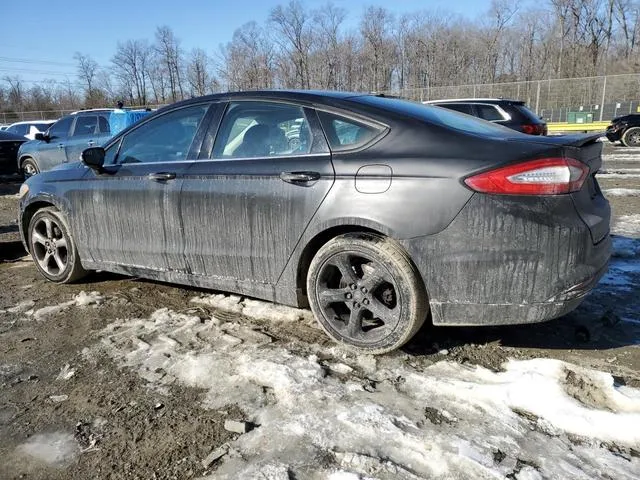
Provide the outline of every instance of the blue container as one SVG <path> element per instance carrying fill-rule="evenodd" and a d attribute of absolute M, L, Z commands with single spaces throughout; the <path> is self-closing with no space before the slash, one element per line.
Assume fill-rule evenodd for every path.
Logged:
<path fill-rule="evenodd" d="M 114 135 L 140 120 L 151 113 L 151 111 L 141 110 L 123 110 L 120 109 L 112 111 L 109 117 L 109 122 L 111 135 Z"/>

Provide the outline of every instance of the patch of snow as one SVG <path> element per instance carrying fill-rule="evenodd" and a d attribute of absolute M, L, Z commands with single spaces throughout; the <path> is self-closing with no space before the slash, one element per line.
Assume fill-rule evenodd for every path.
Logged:
<path fill-rule="evenodd" d="M 613 227 L 612 232 L 619 235 L 625 235 L 633 237 L 640 238 L 640 214 L 633 214 L 619 217 L 615 222 Z"/>
<path fill-rule="evenodd" d="M 76 457 L 79 452 L 79 448 L 72 434 L 63 432 L 54 432 L 45 434 L 38 434 L 31 437 L 24 443 L 18 446 L 17 450 L 22 453 L 54 466 L 63 466 L 69 463 Z"/>
<path fill-rule="evenodd" d="M 310 310 L 300 309 L 252 299 L 243 299 L 236 295 L 214 294 L 191 298 L 191 302 L 197 304 L 210 306 L 222 310 L 240 314 L 250 318 L 263 320 L 287 322 L 294 322 L 302 320 L 315 323 L 315 319 Z"/>
<path fill-rule="evenodd" d="M 27 311 L 35 305 L 35 301 L 33 300 L 25 300 L 10 308 L 6 308 L 6 312 L 11 313 L 19 313 Z"/>
<path fill-rule="evenodd" d="M 75 374 L 75 370 L 71 368 L 69 364 L 65 364 L 56 378 L 56 380 L 67 380 L 74 376 Z"/>
<path fill-rule="evenodd" d="M 174 383 L 206 389 L 202 407 L 218 410 L 235 403 L 257 427 L 235 440 L 211 479 L 307 477 L 310 471 L 319 479 L 341 474 L 345 478 L 502 478 L 508 476 L 585 479 L 599 476 L 604 464 L 611 479 L 632 479 L 640 469 L 640 459 L 633 457 L 627 460 L 607 449 L 606 444 L 627 448 L 640 448 L 640 391 L 616 386 L 611 375 L 550 359 L 506 362 L 502 373 L 445 361 L 424 368 L 411 366 L 403 353 L 376 358 L 372 369 L 360 374 L 362 366 L 372 367 L 370 357 L 312 345 L 294 347 L 246 335 L 241 343 L 225 341 L 226 336 L 240 337 L 245 327 L 235 322 L 217 323 L 162 308 L 147 318 L 117 320 L 102 331 L 100 345 L 93 347 L 107 352 L 114 360 L 135 370 L 159 391 Z M 443 420 L 433 423 L 428 413 L 435 410 Z M 495 460 L 498 449 L 505 458 Z"/>
<path fill-rule="evenodd" d="M 630 148 L 621 148 L 617 149 L 616 153 L 608 153 L 602 155 L 604 161 L 608 163 L 617 161 L 622 162 L 631 162 L 640 161 L 640 153 L 638 149 Z M 629 153 L 631 152 L 637 152 L 635 153 Z"/>
<path fill-rule="evenodd" d="M 617 179 L 621 179 L 640 178 L 640 173 L 598 173 L 597 178 L 599 179 L 597 180 Z"/>
<path fill-rule="evenodd" d="M 599 170 L 598 175 L 605 174 L 640 174 L 640 168 L 603 168 Z"/>
<path fill-rule="evenodd" d="M 640 196 L 640 189 L 620 188 L 613 188 L 609 189 L 602 190 L 605 196 L 630 196 L 635 197 Z"/>
<path fill-rule="evenodd" d="M 95 291 L 87 293 L 82 291 L 73 297 L 73 299 L 56 305 L 43 307 L 37 310 L 33 313 L 33 317 L 37 320 L 40 321 L 64 311 L 73 306 L 85 307 L 91 305 L 99 305 L 104 301 L 104 297 L 100 293 Z"/>

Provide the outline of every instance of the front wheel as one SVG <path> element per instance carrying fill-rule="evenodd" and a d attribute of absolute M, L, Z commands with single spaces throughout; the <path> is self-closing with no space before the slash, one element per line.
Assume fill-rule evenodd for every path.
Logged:
<path fill-rule="evenodd" d="M 404 250 L 395 241 L 378 235 L 361 233 L 341 235 L 332 239 L 323 246 L 312 260 L 307 277 L 307 291 L 311 308 L 316 318 L 329 336 L 353 349 L 364 353 L 377 354 L 385 353 L 401 347 L 420 329 L 428 314 L 428 304 L 426 292 L 421 278 Z"/>
<path fill-rule="evenodd" d="M 626 130 L 623 135 L 621 140 L 623 144 L 628 147 L 640 147 L 640 127 L 633 127 Z"/>
<path fill-rule="evenodd" d="M 28 230 L 29 245 L 31 254 L 40 273 L 50 281 L 58 283 L 68 283 L 78 280 L 87 274 L 80 261 L 76 246 L 65 218 L 62 213 L 50 206 L 37 211 L 31 219 Z"/>
<path fill-rule="evenodd" d="M 39 169 L 37 165 L 34 160 L 28 158 L 23 161 L 21 165 L 21 172 L 25 180 L 30 177 L 39 173 Z"/>

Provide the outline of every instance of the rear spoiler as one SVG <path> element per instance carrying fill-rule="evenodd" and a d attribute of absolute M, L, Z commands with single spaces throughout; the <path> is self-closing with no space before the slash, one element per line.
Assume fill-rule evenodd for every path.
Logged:
<path fill-rule="evenodd" d="M 538 143 L 550 145 L 564 146 L 581 147 L 600 141 L 599 140 L 604 134 L 604 132 L 593 132 L 586 134 L 575 134 L 551 136 L 538 136 L 528 135 L 526 140 L 534 143 Z M 521 137 L 516 138 L 511 138 L 508 140 L 521 142 L 525 140 Z"/>

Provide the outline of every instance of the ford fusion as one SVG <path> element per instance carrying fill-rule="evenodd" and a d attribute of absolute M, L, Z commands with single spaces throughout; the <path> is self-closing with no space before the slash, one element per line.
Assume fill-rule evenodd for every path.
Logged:
<path fill-rule="evenodd" d="M 166 107 L 113 137 L 105 146 L 84 150 L 81 161 L 30 177 L 20 190 L 20 224 L 22 239 L 42 275 L 52 282 L 74 282 L 94 269 L 231 292 L 298 307 L 310 307 L 321 326 L 333 339 L 359 351 L 382 354 L 406 344 L 428 318 L 436 325 L 489 325 L 534 323 L 556 318 L 576 308 L 606 270 L 610 252 L 609 226 L 610 208 L 595 179 L 601 164 L 601 144 L 592 136 L 534 137 L 449 110 L 375 95 L 306 91 L 269 91 L 222 94 L 193 99 Z"/>

